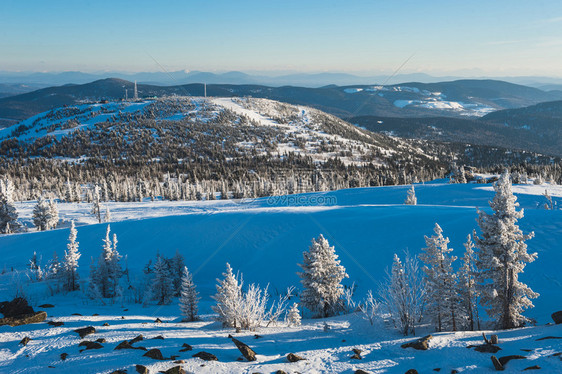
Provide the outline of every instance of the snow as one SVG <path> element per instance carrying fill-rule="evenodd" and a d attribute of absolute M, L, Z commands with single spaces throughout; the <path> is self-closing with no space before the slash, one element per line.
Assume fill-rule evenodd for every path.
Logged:
<path fill-rule="evenodd" d="M 0 326 L 0 372 L 23 373 L 44 371 L 48 365 L 55 366 L 50 372 L 108 373 L 122 367 L 134 373 L 134 364 L 147 365 L 152 373 L 175 366 L 171 361 L 154 361 L 142 356 L 142 350 L 112 351 L 118 343 L 142 333 L 145 337 L 164 336 L 165 340 L 145 340 L 134 345 L 161 349 L 165 357 L 178 354 L 188 372 L 214 373 L 296 371 L 304 373 L 330 372 L 351 372 L 357 369 L 381 373 L 403 373 L 412 367 L 424 374 L 440 367 L 444 373 L 454 369 L 468 373 L 493 372 L 490 356 L 465 347 L 482 342 L 481 332 L 436 333 L 427 325 L 418 334 L 432 333 L 431 349 L 423 352 L 400 348 L 400 344 L 411 340 L 386 327 L 369 325 L 358 313 L 318 320 L 304 318 L 300 327 L 275 326 L 239 333 L 235 337 L 250 345 L 259 355 L 255 363 L 235 361 L 241 354 L 226 337 L 233 329 L 224 329 L 212 321 L 210 296 L 215 293 L 215 283 L 228 261 L 235 271 L 242 271 L 246 284 L 257 282 L 274 292 L 299 283 L 298 266 L 313 237 L 323 234 L 334 247 L 350 278 L 342 282 L 348 286 L 355 281 L 358 300 L 370 289 L 376 291 L 395 252 L 402 256 L 404 248 L 417 255 L 424 246 L 424 235 L 430 235 L 436 221 L 451 240 L 452 255 L 461 257 L 466 235 L 476 228 L 476 208 L 488 210 L 488 201 L 494 196 L 489 185 L 435 183 L 415 185 L 418 205 L 403 205 L 409 186 L 366 188 L 298 195 L 292 197 L 198 202 L 149 201 L 133 203 L 109 203 L 113 219 L 111 230 L 119 236 L 119 254 L 127 256 L 131 274 L 138 274 L 149 259 L 155 259 L 156 251 L 171 258 L 177 249 L 183 255 L 202 299 L 200 306 L 203 321 L 179 324 L 180 313 L 176 298 L 170 306 L 143 306 L 131 304 L 98 305 L 83 298 L 81 291 L 68 295 L 50 296 L 46 287 L 38 283 L 27 288 L 34 306 L 49 302 L 56 307 L 47 310 L 50 319 L 66 322 L 61 328 L 40 324 L 17 327 Z M 508 362 L 506 371 L 513 372 L 538 364 L 546 372 L 562 372 L 562 361 L 551 354 L 562 351 L 562 339 L 535 341 L 543 336 L 562 336 L 562 326 L 545 326 L 552 312 L 561 309 L 562 275 L 559 270 L 562 259 L 559 244 L 562 240 L 562 210 L 544 210 L 544 187 L 561 204 L 562 186 L 517 185 L 513 188 L 526 215 L 519 223 L 524 232 L 535 231 L 535 237 L 528 242 L 529 252 L 538 252 L 538 259 L 527 266 L 520 279 L 541 295 L 526 315 L 537 320 L 540 326 L 499 332 L 501 351 L 496 355 L 523 354 L 529 358 Z M 95 218 L 90 215 L 91 204 L 61 204 L 58 213 L 65 222 L 62 229 L 0 236 L 0 267 L 22 269 L 35 250 L 47 261 L 55 249 L 60 256 L 66 248 L 69 219 L 76 219 L 81 254 L 79 272 L 84 290 L 90 258 L 99 256 L 106 224 L 94 224 Z M 0 276 L 0 299 L 13 297 L 15 290 L 12 271 Z M 102 349 L 77 352 L 80 340 L 94 340 L 101 337 L 107 340 Z M 30 223 L 33 202 L 16 204 L 23 222 Z M 97 334 L 80 339 L 71 330 L 90 325 L 97 327 Z M 220 362 L 205 362 L 190 356 L 202 350 L 216 354 Z M 306 357 L 306 361 L 288 363 L 284 357 L 290 352 Z M 363 349 L 363 361 L 349 360 L 352 348 Z M 183 343 L 192 344 L 194 351 L 182 353 L 177 352 Z M 34 339 L 25 347 L 17 344 L 25 335 Z M 66 361 L 61 361 L 59 355 L 64 352 L 70 354 Z M 166 323 L 153 323 L 157 316 Z M 331 327 L 324 332 L 324 322 Z M 254 333 L 264 337 L 255 340 Z M 520 349 L 532 349 L 529 354 Z M 72 316 L 76 312 L 85 316 Z"/>

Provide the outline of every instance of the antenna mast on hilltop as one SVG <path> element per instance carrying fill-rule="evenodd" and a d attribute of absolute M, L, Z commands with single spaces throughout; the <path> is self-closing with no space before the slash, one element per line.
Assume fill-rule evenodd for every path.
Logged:
<path fill-rule="evenodd" d="M 138 100 L 137 82 L 135 79 L 134 86 L 134 99 L 135 101 Z"/>
<path fill-rule="evenodd" d="M 204 83 L 204 96 L 206 99 L 207 96 L 206 83 Z"/>

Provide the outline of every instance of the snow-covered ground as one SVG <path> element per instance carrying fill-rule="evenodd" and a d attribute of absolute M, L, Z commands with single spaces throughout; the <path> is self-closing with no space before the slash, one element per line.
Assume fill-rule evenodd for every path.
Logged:
<path fill-rule="evenodd" d="M 47 319 L 66 322 L 61 328 L 40 324 L 18 327 L 0 326 L 0 372 L 27 373 L 49 371 L 56 372 L 108 373 L 119 368 L 134 372 L 134 364 L 147 365 L 153 373 L 177 365 L 170 361 L 155 361 L 142 356 L 143 350 L 112 351 L 119 342 L 142 334 L 147 338 L 162 335 L 165 340 L 145 340 L 135 345 L 162 349 L 164 356 L 178 355 L 187 371 L 208 373 L 299 372 L 351 372 L 361 369 L 374 373 L 402 373 L 411 368 L 427 374 L 437 367 L 447 374 L 453 370 L 475 373 L 494 371 L 489 354 L 476 352 L 465 346 L 482 342 L 481 333 L 435 333 L 428 352 L 400 348 L 400 344 L 410 340 L 383 326 L 370 326 L 358 313 L 324 320 L 303 320 L 303 328 L 290 328 L 282 325 L 236 334 L 237 338 L 250 345 L 258 354 L 258 362 L 238 362 L 239 352 L 226 336 L 233 331 L 222 329 L 209 315 L 215 279 L 221 276 L 227 261 L 244 275 L 245 283 L 268 284 L 273 299 L 289 285 L 299 286 L 298 265 L 312 238 L 322 233 L 335 248 L 350 277 L 344 284 L 357 284 L 356 299 L 360 300 L 368 290 L 377 290 L 394 253 L 402 254 L 406 249 L 417 255 L 424 246 L 424 235 L 431 235 L 436 221 L 451 240 L 452 254 L 460 257 L 466 236 L 476 229 L 476 208 L 489 209 L 487 202 L 494 196 L 490 185 L 447 183 L 416 184 L 417 206 L 402 205 L 409 186 L 367 188 L 240 201 L 109 203 L 112 216 L 111 228 L 119 237 L 118 251 L 125 256 L 131 273 L 140 276 L 142 268 L 158 252 L 170 258 L 177 250 L 182 253 L 202 296 L 201 309 L 204 321 L 193 323 L 177 323 L 178 305 L 144 307 L 132 304 L 101 306 L 86 300 L 80 291 L 71 297 L 49 296 L 45 287 L 31 285 L 27 290 L 35 307 L 44 303 L 54 304 Z M 553 311 L 562 310 L 562 250 L 562 210 L 545 210 L 544 189 L 562 206 L 562 187 L 546 185 L 513 186 L 526 215 L 519 223 L 524 231 L 535 231 L 535 237 L 528 242 L 529 252 L 538 252 L 538 259 L 527 266 L 520 279 L 541 295 L 526 315 L 537 320 L 539 326 L 499 332 L 501 350 L 496 357 L 520 353 L 528 358 L 507 363 L 507 372 L 515 372 L 534 365 L 542 366 L 542 372 L 562 372 L 562 360 L 552 354 L 562 352 L 562 339 L 535 340 L 547 336 L 562 337 L 562 326 L 546 326 Z M 0 236 L 0 269 L 23 269 L 35 250 L 42 255 L 45 263 L 56 250 L 60 257 L 64 252 L 69 232 L 67 223 L 57 230 Z M 99 256 L 107 224 L 95 224 L 88 204 L 58 204 L 63 221 L 76 220 L 81 253 L 80 270 L 83 289 L 91 258 Z M 79 339 L 73 328 L 94 325 L 99 331 L 84 340 L 106 339 L 102 349 L 79 352 Z M 0 299 L 10 299 L 15 293 L 13 272 L 0 275 Z M 32 203 L 17 203 L 22 222 L 30 222 Z M 190 355 L 200 351 L 212 352 L 220 362 L 205 362 Z M 364 360 L 350 360 L 352 347 L 363 349 Z M 290 352 L 303 356 L 307 361 L 288 363 L 285 357 Z M 193 345 L 194 351 L 178 353 L 183 343 Z M 25 335 L 34 339 L 25 347 L 17 344 Z M 431 328 L 422 328 L 418 335 L 432 332 Z M 70 354 L 66 361 L 60 361 L 62 352 Z M 158 316 L 167 323 L 152 323 Z M 71 316 L 74 312 L 90 317 Z M 324 332 L 325 321 L 331 328 Z"/>

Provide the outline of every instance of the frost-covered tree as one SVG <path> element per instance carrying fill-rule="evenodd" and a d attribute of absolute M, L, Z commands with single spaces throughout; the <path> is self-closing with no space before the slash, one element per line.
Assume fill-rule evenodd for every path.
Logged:
<path fill-rule="evenodd" d="M 478 292 L 476 288 L 476 279 L 477 273 L 476 262 L 476 258 L 474 250 L 474 243 L 472 242 L 471 235 L 469 234 L 465 243 L 464 242 L 465 252 L 462 260 L 462 264 L 457 273 L 458 290 L 460 298 L 462 314 L 465 320 L 464 324 L 466 329 L 473 331 L 476 329 L 480 330 L 480 324 L 477 304 L 478 296 Z"/>
<path fill-rule="evenodd" d="M 101 203 L 100 202 L 101 197 L 100 196 L 100 189 L 98 185 L 95 185 L 93 190 L 92 201 L 92 207 L 91 214 L 95 216 L 99 223 L 103 223 L 102 222 Z"/>
<path fill-rule="evenodd" d="M 301 317 L 299 308 L 297 303 L 294 303 L 287 313 L 286 321 L 289 326 L 300 326 L 301 324 Z"/>
<path fill-rule="evenodd" d="M 459 299 L 456 287 L 456 275 L 453 270 L 452 263 L 456 260 L 456 256 L 448 256 L 452 249 L 448 247 L 449 239 L 442 236 L 443 231 L 440 226 L 436 223 L 434 229 L 435 235 L 429 237 L 425 236 L 426 247 L 420 255 L 420 259 L 424 264 L 423 270 L 425 274 L 425 278 L 427 297 L 426 314 L 430 317 L 438 331 L 448 330 L 457 331 L 457 322 L 459 311 Z"/>
<path fill-rule="evenodd" d="M 58 279 L 61 275 L 62 267 L 56 251 L 55 251 L 52 258 L 47 264 L 45 276 L 48 279 Z"/>
<path fill-rule="evenodd" d="M 114 233 L 112 242 L 110 235 L 110 226 L 108 224 L 105 237 L 103 240 L 102 252 L 98 260 L 97 269 L 97 276 L 93 278 L 97 281 L 97 286 L 101 294 L 105 298 L 112 298 L 118 295 L 120 291 L 119 284 L 119 280 L 123 273 L 121 268 L 120 261 L 121 257 L 117 250 L 117 237 Z"/>
<path fill-rule="evenodd" d="M 409 189 L 407 193 L 407 197 L 404 203 L 404 204 L 409 205 L 417 205 L 417 198 L 415 194 L 415 190 L 413 184 L 410 189 Z"/>
<path fill-rule="evenodd" d="M 30 270 L 32 278 L 35 280 L 40 281 L 42 280 L 44 275 L 43 271 L 41 267 L 41 256 L 40 258 L 34 250 L 32 257 L 29 261 L 29 265 L 28 266 Z"/>
<path fill-rule="evenodd" d="M 531 299 L 540 296 L 525 284 L 519 281 L 519 274 L 523 272 L 526 264 L 534 261 L 537 257 L 536 253 L 528 253 L 526 241 L 533 237 L 535 233 L 524 234 L 517 224 L 517 220 L 525 216 L 523 210 L 517 211 L 518 204 L 512 192 L 512 186 L 507 172 L 500 176 L 499 180 L 494 184 L 495 195 L 490 205 L 494 213 L 490 214 L 483 211 L 478 211 L 478 223 L 482 236 L 475 236 L 476 245 L 478 249 L 479 290 L 481 295 L 481 303 L 486 309 L 489 316 L 495 319 L 500 328 L 507 329 L 523 325 L 529 319 L 522 315 L 524 310 L 533 307 Z"/>
<path fill-rule="evenodd" d="M 340 281 L 348 277 L 345 269 L 340 263 L 334 249 L 321 234 L 317 239 L 313 239 L 308 251 L 303 252 L 303 264 L 298 265 L 304 270 L 298 273 L 301 279 L 304 289 L 300 296 L 301 304 L 312 312 L 317 317 L 328 317 L 336 314 L 342 308 L 342 296 L 344 292 L 344 288 Z"/>
<path fill-rule="evenodd" d="M 198 303 L 200 299 L 191 275 L 186 267 L 184 266 L 183 274 L 181 280 L 181 286 L 179 302 L 181 313 L 185 318 L 186 321 L 196 321 L 198 318 Z"/>
<path fill-rule="evenodd" d="M 7 178 L 3 179 L 5 180 L 0 179 L 0 233 L 8 234 L 16 231 L 21 227 L 17 220 L 18 216 L 16 209 L 13 203 L 14 186 L 11 180 Z"/>
<path fill-rule="evenodd" d="M 56 227 L 59 220 L 58 209 L 55 202 L 52 200 L 47 200 L 40 197 L 37 202 L 33 210 L 33 222 L 36 227 L 41 231 L 49 230 Z"/>
<path fill-rule="evenodd" d="M 81 256 L 79 249 L 79 242 L 75 239 L 77 239 L 77 231 L 75 227 L 74 221 L 71 222 L 70 232 L 67 245 L 67 251 L 65 251 L 64 262 L 63 268 L 65 281 L 65 286 L 64 286 L 67 291 L 74 291 L 79 289 L 78 278 L 79 280 L 78 271 L 77 273 L 78 265 L 78 261 Z"/>
<path fill-rule="evenodd" d="M 172 281 L 171 276 L 168 265 L 165 260 L 165 259 L 160 256 L 158 256 L 157 260 L 154 266 L 154 273 L 151 287 L 150 291 L 151 299 L 156 301 L 158 305 L 162 305 L 169 304 L 173 296 Z"/>
<path fill-rule="evenodd" d="M 174 257 L 168 261 L 171 275 L 172 277 L 172 281 L 174 296 L 180 296 L 180 293 L 182 285 L 182 278 L 185 267 L 184 258 L 178 250 Z"/>
<path fill-rule="evenodd" d="M 425 292 L 424 283 L 419 271 L 419 265 L 417 259 L 405 253 L 405 263 L 402 263 L 399 257 L 395 253 L 391 271 L 387 273 L 387 278 L 379 293 L 384 307 L 390 316 L 390 319 L 396 329 L 405 335 L 411 334 L 415 334 L 415 328 L 421 321 L 424 312 Z"/>
<path fill-rule="evenodd" d="M 212 308 L 218 315 L 218 319 L 224 326 L 233 327 L 239 327 L 237 309 L 239 309 L 242 297 L 242 286 L 241 282 L 239 283 L 238 278 L 233 272 L 231 267 L 227 262 L 226 267 L 226 271 L 223 275 L 223 279 L 221 280 L 217 279 L 218 284 L 216 285 L 217 293 L 212 297 L 217 302 Z"/>
<path fill-rule="evenodd" d="M 110 210 L 108 205 L 106 204 L 105 208 L 105 212 L 104 219 L 106 223 L 112 222 L 111 221 L 111 215 Z"/>

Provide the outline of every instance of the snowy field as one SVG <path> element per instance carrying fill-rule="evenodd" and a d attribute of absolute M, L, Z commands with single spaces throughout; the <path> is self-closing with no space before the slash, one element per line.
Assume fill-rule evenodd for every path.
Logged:
<path fill-rule="evenodd" d="M 140 276 L 143 266 L 158 253 L 171 258 L 177 250 L 183 255 L 202 296 L 200 308 L 204 321 L 193 323 L 178 323 L 179 309 L 175 301 L 169 306 L 143 306 L 132 304 L 98 305 L 89 301 L 78 291 L 72 297 L 50 296 L 44 287 L 29 287 L 27 291 L 34 306 L 51 303 L 48 320 L 63 321 L 65 326 L 52 327 L 44 323 L 18 327 L 0 326 L 0 373 L 69 372 L 94 373 L 124 369 L 133 374 L 135 364 L 145 365 L 154 373 L 177 365 L 170 360 L 154 361 L 138 350 L 112 350 L 119 342 L 143 334 L 146 339 L 162 334 L 165 340 L 143 340 L 135 345 L 161 349 L 166 358 L 177 354 L 187 372 L 218 373 L 268 373 L 283 370 L 288 373 L 344 372 L 352 373 L 358 368 L 372 373 L 403 373 L 412 368 L 426 374 L 440 367 L 442 372 L 494 372 L 489 353 L 477 353 L 466 345 L 482 343 L 481 333 L 435 333 L 428 352 L 400 348 L 400 344 L 411 340 L 382 325 L 371 326 L 358 313 L 321 320 L 305 319 L 299 328 L 275 326 L 234 335 L 257 351 L 258 360 L 252 363 L 236 361 L 241 354 L 227 337 L 231 332 L 213 321 L 210 308 L 216 280 L 224 270 L 225 262 L 244 274 L 244 282 L 268 285 L 273 298 L 291 284 L 299 288 L 298 266 L 313 237 L 323 234 L 335 248 L 350 277 L 343 284 L 357 286 L 357 302 L 370 290 L 376 291 L 395 253 L 402 255 L 405 249 L 417 255 L 424 246 L 424 235 L 431 235 L 436 221 L 451 240 L 452 254 L 461 257 L 466 236 L 476 229 L 476 208 L 489 210 L 487 202 L 494 196 L 490 185 L 433 183 L 416 186 L 417 206 L 402 205 L 409 186 L 367 188 L 240 201 L 109 203 L 112 217 L 111 229 L 119 238 L 118 251 L 126 257 L 131 274 Z M 528 265 L 520 279 L 541 295 L 526 315 L 537 320 L 537 326 L 498 333 L 502 350 L 495 355 L 523 354 L 527 359 L 509 361 L 506 372 L 515 372 L 534 365 L 542 366 L 542 372 L 562 372 L 562 360 L 553 354 L 562 351 L 562 339 L 535 340 L 547 336 L 562 337 L 562 326 L 546 326 L 553 311 L 562 310 L 562 209 L 562 186 L 517 185 L 513 188 L 526 214 L 519 224 L 524 232 L 535 231 L 535 238 L 528 242 L 529 252 L 538 252 L 538 260 Z M 42 255 L 44 264 L 56 250 L 60 257 L 66 248 L 69 220 L 76 220 L 81 256 L 79 269 L 84 290 L 91 259 L 99 256 L 107 224 L 96 224 L 89 204 L 59 204 L 60 217 L 65 223 L 57 230 L 0 236 L 0 269 L 23 269 L 35 250 Z M 106 339 L 102 349 L 79 352 L 81 339 L 71 330 L 92 325 L 98 330 L 86 340 Z M 15 291 L 12 271 L 0 276 L 0 300 L 12 299 Z M 21 220 L 29 225 L 34 202 L 16 204 Z M 211 352 L 219 358 L 219 362 L 206 362 L 190 356 L 199 351 Z M 559 210 L 545 210 L 545 188 L 558 205 Z M 362 349 L 364 360 L 350 360 L 352 347 Z M 307 359 L 290 364 L 285 357 L 290 351 Z M 17 344 L 25 335 L 34 339 L 25 347 Z M 193 351 L 178 353 L 183 343 L 193 345 Z M 428 326 L 417 334 L 434 333 Z M 69 353 L 65 361 L 60 360 L 60 353 Z M 153 323 L 158 316 L 166 323 Z"/>

